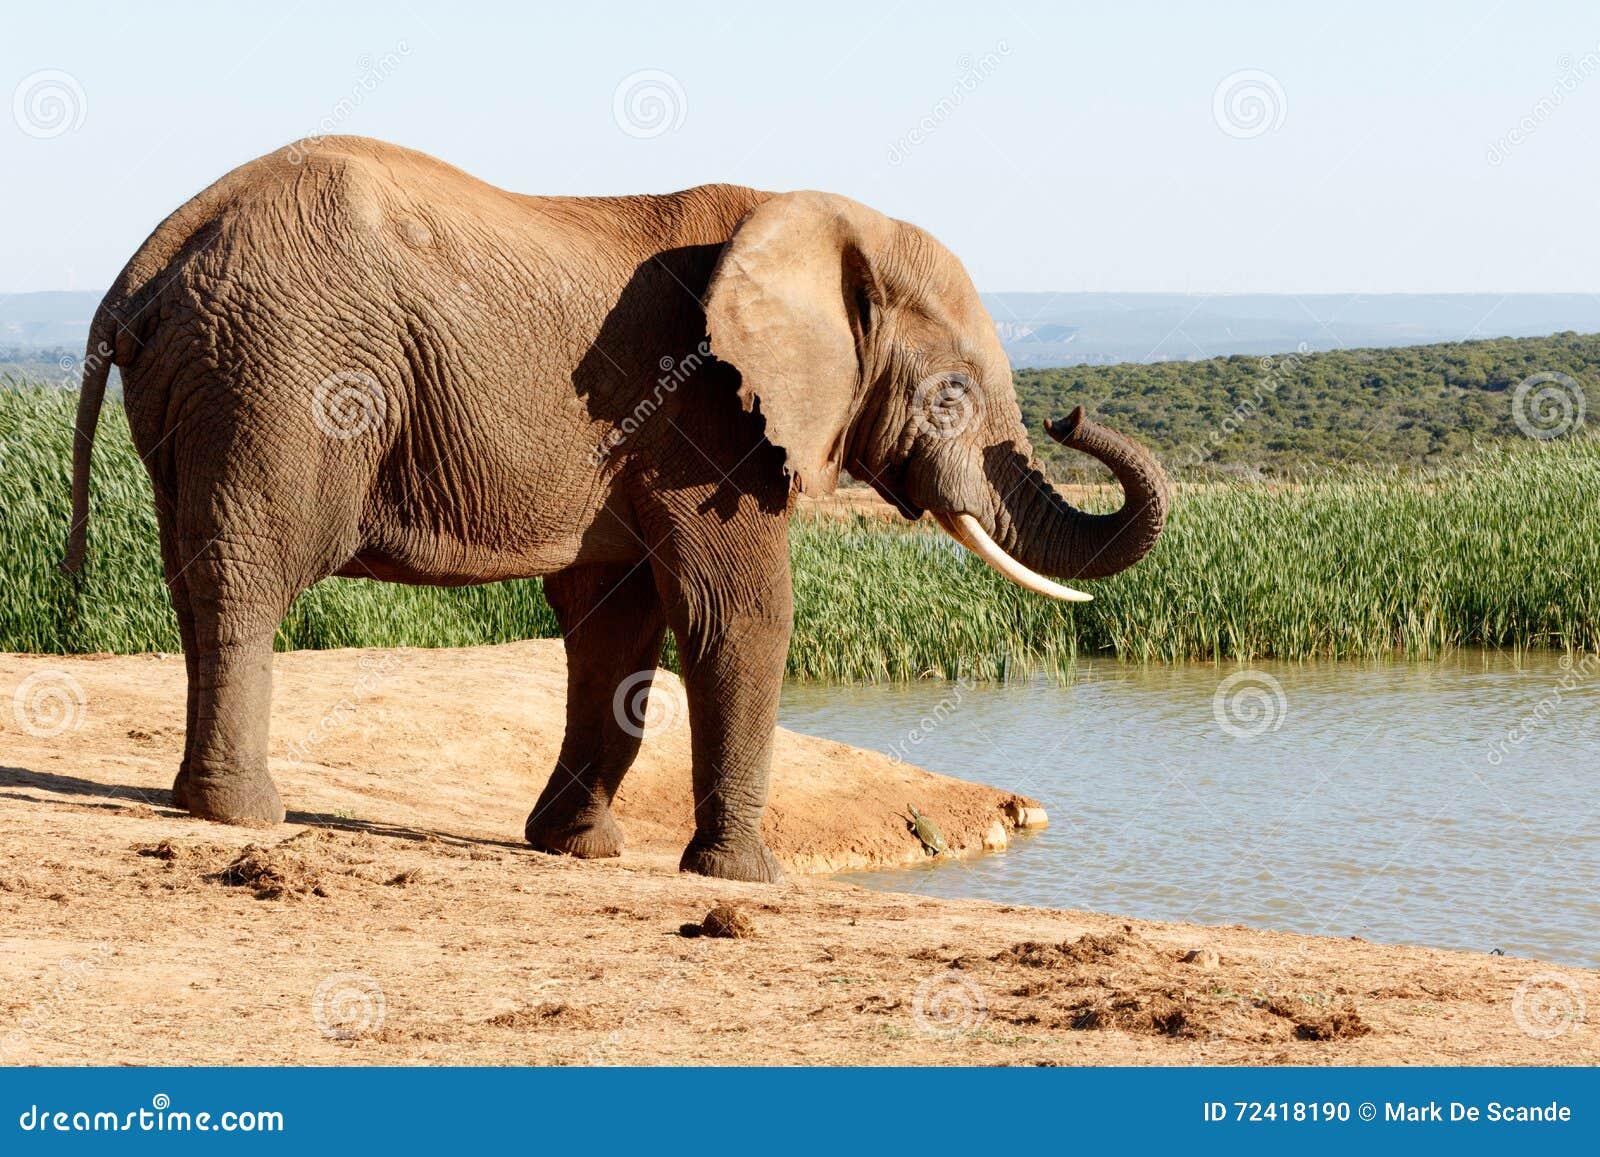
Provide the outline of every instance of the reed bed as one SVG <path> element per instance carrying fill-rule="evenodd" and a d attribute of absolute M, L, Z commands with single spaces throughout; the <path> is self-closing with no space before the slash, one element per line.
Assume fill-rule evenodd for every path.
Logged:
<path fill-rule="evenodd" d="M 1290 485 L 1239 482 L 1180 488 L 1170 527 L 1152 554 L 1130 572 L 1091 584 L 1095 602 L 1071 607 L 1022 593 L 928 527 L 864 516 L 797 520 L 790 532 L 798 612 L 788 668 L 793 677 L 822 680 L 904 680 L 926 677 L 1002 678 L 1039 667 L 1065 676 L 1079 655 L 1113 655 L 1139 662 L 1372 657 L 1400 653 L 1424 658 L 1463 647 L 1600 649 L 1600 441 L 1573 438 L 1487 449 L 1455 466 L 1418 474 L 1393 469 L 1331 470 Z M 0 389 L 0 649 L 46 653 L 176 651 L 177 629 L 163 590 L 149 488 L 118 407 L 108 406 L 96 447 L 89 563 L 76 579 L 55 571 L 68 518 L 69 451 L 75 395 L 50 390 Z M 555 635 L 557 627 L 536 580 L 454 589 L 408 587 L 338 579 L 321 582 L 298 599 L 277 635 L 279 648 L 462 646 Z"/>

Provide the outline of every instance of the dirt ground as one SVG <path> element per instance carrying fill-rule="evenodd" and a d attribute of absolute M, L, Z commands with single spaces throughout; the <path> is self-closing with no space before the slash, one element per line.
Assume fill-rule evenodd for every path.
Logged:
<path fill-rule="evenodd" d="M 920 771 L 840 744 L 781 734 L 768 839 L 792 872 L 789 884 L 770 888 L 680 876 L 672 869 L 689 829 L 687 730 L 679 685 L 667 676 L 654 696 L 644 750 L 618 808 L 630 845 L 620 860 L 584 863 L 535 853 L 520 843 L 521 824 L 560 744 L 563 680 L 559 644 L 541 642 L 463 651 L 297 653 L 278 657 L 272 764 L 292 822 L 268 831 L 197 822 L 170 808 L 167 792 L 182 740 L 182 659 L 0 656 L 0 1062 L 16 1064 L 1489 1064 L 1594 1064 L 1600 1061 L 1600 973 L 1502 957 L 863 891 L 802 872 L 901 861 L 923 852 L 897 815 L 913 802 L 968 853 L 1008 836 L 1029 800 Z"/>
<path fill-rule="evenodd" d="M 865 485 L 846 485 L 827 495 L 801 497 L 797 513 L 802 517 L 824 521 L 849 520 L 857 516 L 883 520 L 900 520 L 901 516 L 894 507 L 880 497 L 876 491 Z M 1107 496 L 1118 496 L 1121 492 L 1113 485 L 1057 484 L 1057 490 L 1070 501 L 1080 504 L 1102 500 Z"/>

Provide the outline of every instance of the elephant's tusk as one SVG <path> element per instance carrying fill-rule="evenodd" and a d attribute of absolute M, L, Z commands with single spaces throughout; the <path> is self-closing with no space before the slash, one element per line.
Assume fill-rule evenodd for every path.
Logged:
<path fill-rule="evenodd" d="M 935 519 L 949 535 L 1010 581 L 1025 589 L 1048 597 L 1071 602 L 1092 602 L 1092 595 L 1058 584 L 1038 574 L 1009 555 L 994 541 L 976 518 L 968 513 L 951 514 L 934 512 Z"/>

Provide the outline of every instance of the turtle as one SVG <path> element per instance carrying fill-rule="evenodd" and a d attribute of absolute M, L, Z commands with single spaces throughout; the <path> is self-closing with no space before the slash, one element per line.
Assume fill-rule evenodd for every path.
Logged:
<path fill-rule="evenodd" d="M 944 836 L 936 824 L 929 818 L 918 811 L 915 806 L 908 804 L 909 818 L 908 827 L 918 838 L 929 855 L 937 856 L 947 852 L 947 844 Z"/>

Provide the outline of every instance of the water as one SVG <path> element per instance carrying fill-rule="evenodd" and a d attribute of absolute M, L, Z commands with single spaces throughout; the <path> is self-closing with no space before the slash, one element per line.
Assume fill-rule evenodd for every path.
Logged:
<path fill-rule="evenodd" d="M 1600 736 L 1600 660 L 1473 653 L 1439 663 L 1257 664 L 1249 674 L 1202 664 L 1142 668 L 1103 662 L 1081 668 L 1078 682 L 1058 687 L 1041 678 L 1008 685 L 787 686 L 781 720 L 790 729 L 887 751 L 937 771 L 1018 791 L 1043 801 L 1052 826 L 990 857 L 844 876 L 867 887 L 1117 913 L 1152 919 L 1222 923 L 1529 956 L 1582 966 L 1600 966 L 1600 801 L 1594 772 Z"/>

